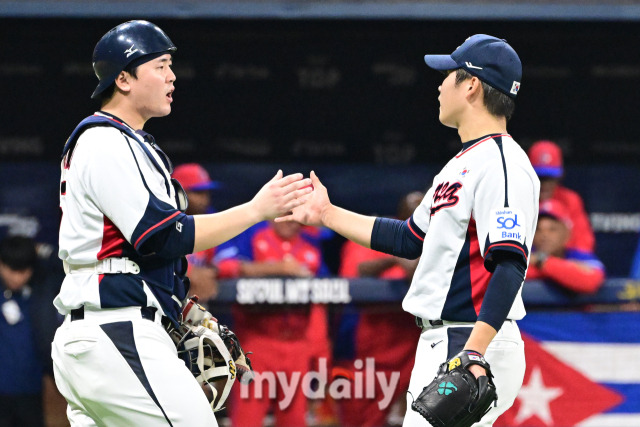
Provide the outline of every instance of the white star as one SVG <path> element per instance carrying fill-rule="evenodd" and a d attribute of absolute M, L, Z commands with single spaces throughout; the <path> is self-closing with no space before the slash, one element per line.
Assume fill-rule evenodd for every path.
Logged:
<path fill-rule="evenodd" d="M 520 405 L 518 413 L 514 421 L 515 424 L 519 424 L 534 415 L 541 419 L 547 425 L 552 425 L 553 421 L 550 409 L 550 402 L 563 394 L 563 389 L 556 387 L 545 387 L 541 372 L 540 367 L 536 366 L 532 371 L 528 384 L 522 387 L 517 397 L 520 401 Z"/>

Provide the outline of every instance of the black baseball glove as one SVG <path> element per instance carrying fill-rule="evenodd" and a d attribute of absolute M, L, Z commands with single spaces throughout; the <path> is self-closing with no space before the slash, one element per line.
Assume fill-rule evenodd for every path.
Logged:
<path fill-rule="evenodd" d="M 481 354 L 470 350 L 464 350 L 445 363 L 441 364 L 437 375 L 431 383 L 425 387 L 416 400 L 411 404 L 411 408 L 419 413 L 434 427 L 468 427 L 477 422 L 489 411 L 492 403 L 497 401 L 496 389 L 492 380 L 493 376 L 489 365 Z M 486 376 L 481 376 L 477 379 L 467 368 L 475 363 L 486 370 Z"/>

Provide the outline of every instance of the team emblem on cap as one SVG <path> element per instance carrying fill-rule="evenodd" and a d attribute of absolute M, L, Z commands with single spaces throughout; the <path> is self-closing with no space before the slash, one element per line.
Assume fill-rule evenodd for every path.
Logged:
<path fill-rule="evenodd" d="M 469 68 L 481 70 L 484 68 L 478 66 L 474 66 L 471 62 L 467 61 L 466 60 L 465 65 Z"/>
<path fill-rule="evenodd" d="M 520 82 L 516 81 L 513 81 L 513 84 L 511 89 L 510 92 L 511 93 L 515 95 L 517 95 L 518 92 L 520 88 Z"/>

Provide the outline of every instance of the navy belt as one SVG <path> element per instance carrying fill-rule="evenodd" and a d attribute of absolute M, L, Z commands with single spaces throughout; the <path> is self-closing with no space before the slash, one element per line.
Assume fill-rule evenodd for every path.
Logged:
<path fill-rule="evenodd" d="M 439 326 L 443 326 L 444 322 L 440 319 L 436 320 L 427 320 L 416 316 L 415 318 L 415 322 L 417 326 L 421 329 L 428 325 L 429 325 L 433 327 Z"/>
<path fill-rule="evenodd" d="M 141 307 L 140 311 L 142 319 L 143 318 L 154 322 L 155 318 L 155 314 L 158 308 L 152 307 Z M 71 310 L 70 315 L 70 321 L 84 320 L 84 305 L 79 308 Z"/>

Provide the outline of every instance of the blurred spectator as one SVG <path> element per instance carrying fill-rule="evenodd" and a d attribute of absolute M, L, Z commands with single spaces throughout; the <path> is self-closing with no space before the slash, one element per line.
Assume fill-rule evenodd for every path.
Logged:
<path fill-rule="evenodd" d="M 270 372 L 283 372 L 288 381 L 313 369 L 320 358 L 328 359 L 330 355 L 326 307 L 315 304 L 294 305 L 247 305 L 234 307 L 234 330 L 240 339 L 244 349 L 255 353 L 251 358 L 254 369 L 259 373 Z M 244 253 L 236 247 L 235 262 L 235 275 L 241 277 L 311 277 L 325 274 L 320 250 L 301 236 L 301 225 L 294 223 L 278 223 L 270 222 L 268 226 L 249 233 L 251 243 L 249 253 Z M 293 399 L 288 407 L 281 409 L 277 403 L 282 399 L 281 392 L 277 396 L 270 396 L 267 382 L 254 381 L 248 388 L 248 398 L 240 398 L 239 387 L 234 392 L 234 400 L 231 407 L 232 425 L 245 427 L 262 426 L 266 415 L 273 410 L 276 426 L 307 426 L 308 401 L 301 390 L 297 389 Z M 256 385 L 262 386 L 262 398 L 256 398 Z M 232 272 L 231 268 L 224 268 L 227 273 Z"/>
<path fill-rule="evenodd" d="M 573 225 L 567 247 L 583 251 L 591 252 L 595 251 L 595 238 L 585 210 L 583 201 L 579 194 L 574 191 L 560 185 L 562 179 L 564 175 L 562 150 L 558 145 L 551 141 L 542 140 L 533 144 L 529 149 L 528 154 L 531 162 L 540 180 L 540 201 L 555 200 L 563 204 L 567 211 Z"/>
<path fill-rule="evenodd" d="M 533 279 L 548 280 L 562 287 L 576 292 L 587 293 L 592 293 L 597 291 L 605 279 L 605 273 L 603 265 L 592 252 L 581 251 L 567 247 L 572 225 L 568 211 L 563 204 L 555 200 L 541 201 L 537 228 L 534 236 L 532 252 L 526 278 Z"/>
<path fill-rule="evenodd" d="M 211 202 L 211 190 L 218 188 L 219 184 L 211 180 L 207 171 L 200 165 L 196 163 L 189 163 L 176 167 L 172 176 L 179 181 L 187 194 L 188 200 L 188 207 L 186 213 L 190 215 L 206 214 L 215 212 Z M 218 292 L 217 271 L 213 261 L 215 255 L 216 247 L 211 249 L 187 255 L 189 265 L 187 275 L 190 281 L 190 295 L 196 295 L 200 298 L 200 302 L 206 306 L 208 300 L 215 298 Z"/>
<path fill-rule="evenodd" d="M 416 350 L 416 343 L 421 332 L 418 328 L 406 327 L 414 322 L 413 315 L 403 311 L 400 302 L 373 304 L 361 307 L 355 323 L 355 344 L 353 359 L 348 361 L 346 368 L 353 368 L 353 360 L 358 359 L 363 360 L 374 357 L 376 372 L 384 372 L 388 378 L 392 372 L 400 372 L 400 378 L 393 397 L 392 402 L 400 398 L 400 402 L 406 406 L 405 392 L 408 388 Z M 418 261 L 404 259 L 372 250 L 348 240 L 343 247 L 340 275 L 347 278 L 364 277 L 375 277 L 391 280 L 411 280 Z M 384 426 L 392 407 L 391 405 L 383 410 L 378 409 L 378 399 L 351 398 L 341 401 L 341 426 Z M 398 204 L 397 219 L 406 220 L 411 216 L 424 197 L 424 193 L 415 191 L 405 195 Z M 377 384 L 376 396 L 382 396 L 382 391 Z M 399 412 L 403 415 L 406 411 L 402 407 Z"/>
<path fill-rule="evenodd" d="M 31 238 L 20 236 L 9 236 L 4 238 L 0 244 L 0 305 L 2 314 L 0 320 L 0 426 L 43 426 L 43 375 L 49 375 L 47 384 L 52 385 L 51 344 L 55 330 L 61 321 L 52 304 L 57 288 L 51 285 L 59 279 L 52 267 L 38 260 L 35 244 Z"/>

